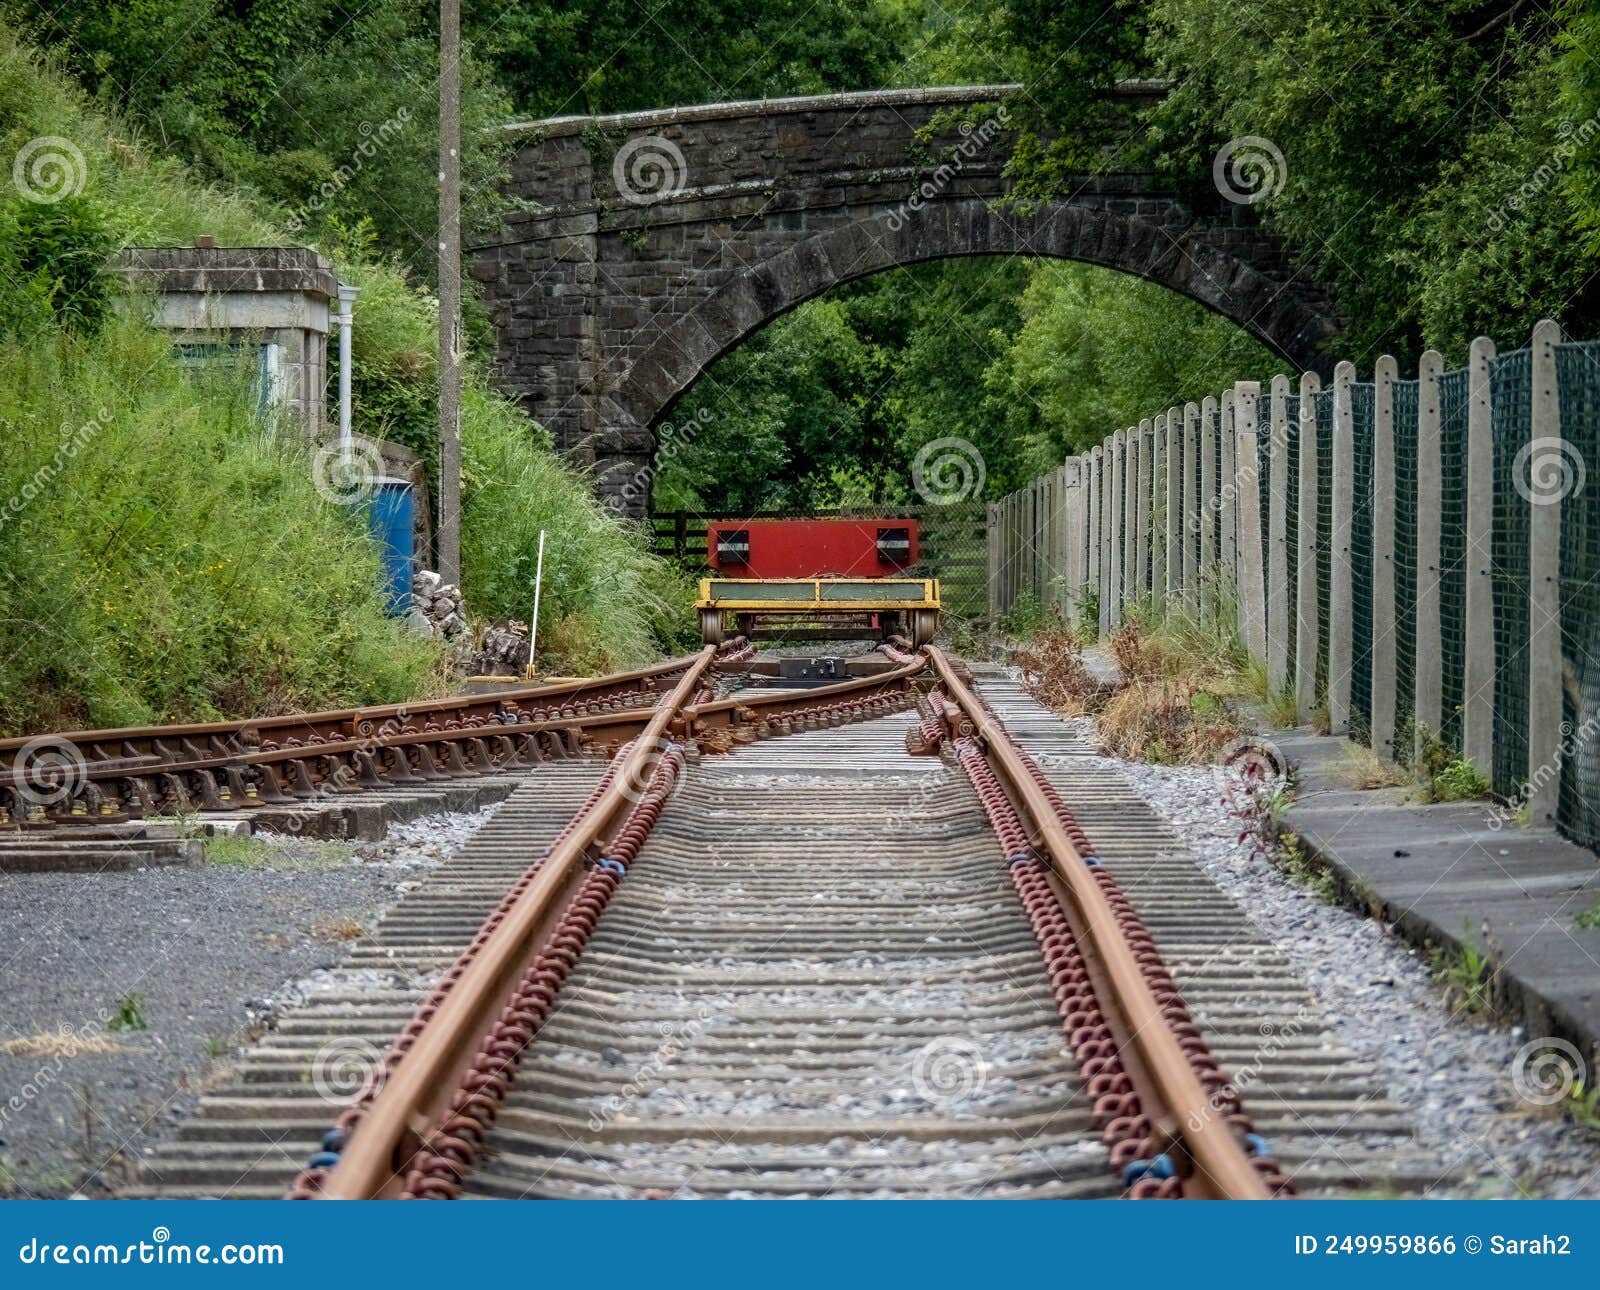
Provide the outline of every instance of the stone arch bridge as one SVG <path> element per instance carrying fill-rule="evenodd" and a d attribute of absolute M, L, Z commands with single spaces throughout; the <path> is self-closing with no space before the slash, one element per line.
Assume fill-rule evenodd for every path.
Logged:
<path fill-rule="evenodd" d="M 1148 174 L 1107 174 L 1084 179 L 1069 198 L 1028 211 L 999 203 L 1013 140 L 1002 104 L 1012 85 L 870 92 L 710 105 L 597 117 L 566 117 L 510 126 L 517 140 L 506 193 L 511 207 L 496 238 L 474 248 L 470 270 L 483 287 L 498 334 L 497 377 L 578 463 L 593 467 L 601 494 L 633 515 L 648 509 L 656 426 L 708 365 L 780 314 L 835 286 L 884 269 L 953 256 L 1018 254 L 1068 258 L 1126 271 L 1192 297 L 1231 319 L 1300 368 L 1317 368 L 1337 325 L 1329 301 L 1305 275 L 1296 274 L 1247 207 L 1218 200 L 1210 214 L 1197 213 Z M 1157 86 L 1129 83 L 1117 92 L 1135 106 L 1161 92 Z"/>

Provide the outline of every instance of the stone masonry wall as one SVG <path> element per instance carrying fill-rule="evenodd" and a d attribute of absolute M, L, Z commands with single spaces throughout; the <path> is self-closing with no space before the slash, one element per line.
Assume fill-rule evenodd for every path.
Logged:
<path fill-rule="evenodd" d="M 958 255 L 1048 255 L 1101 264 L 1166 284 L 1228 316 L 1300 366 L 1316 369 L 1337 325 L 1331 305 L 1308 278 L 1294 273 L 1246 208 L 1222 202 L 1202 216 L 1142 174 L 1103 175 L 1084 181 L 1070 199 L 1029 213 L 995 202 L 1008 191 L 1003 172 L 1013 142 L 1000 104 L 1009 86 L 889 91 L 694 107 L 607 117 L 561 118 L 511 127 L 518 138 L 507 195 L 512 204 L 498 238 L 475 249 L 470 272 L 483 284 L 498 334 L 497 377 L 579 463 L 594 467 L 599 488 L 617 508 L 637 514 L 647 507 L 656 424 L 707 365 L 782 312 L 842 282 L 899 265 Z M 1121 92 L 1132 102 L 1150 97 L 1158 88 L 1131 84 Z"/>

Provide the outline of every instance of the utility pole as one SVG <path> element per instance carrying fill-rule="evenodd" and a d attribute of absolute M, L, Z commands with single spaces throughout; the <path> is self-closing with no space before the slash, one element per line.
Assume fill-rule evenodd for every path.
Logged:
<path fill-rule="evenodd" d="M 460 477 L 461 473 L 460 414 L 461 307 L 460 236 L 460 0 L 440 0 L 438 289 L 439 309 L 438 419 L 439 479 L 438 572 L 444 582 L 460 585 Z"/>

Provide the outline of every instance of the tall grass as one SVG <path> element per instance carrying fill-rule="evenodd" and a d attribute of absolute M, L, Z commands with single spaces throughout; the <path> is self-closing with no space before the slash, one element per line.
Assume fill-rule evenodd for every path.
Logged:
<path fill-rule="evenodd" d="M 431 688 L 436 651 L 384 616 L 376 593 L 377 560 L 360 515 L 317 495 L 306 444 L 261 417 L 248 381 L 217 376 L 197 383 L 172 364 L 167 339 L 130 320 L 118 320 L 91 341 L 56 333 L 0 349 L 0 615 L 0 724 L 8 733 L 51 726 L 139 724 L 164 718 L 259 714 L 316 705 L 397 700 Z"/>
<path fill-rule="evenodd" d="M 688 647 L 692 590 L 686 577 L 672 572 L 647 550 L 643 529 L 619 524 L 588 489 L 573 489 L 565 469 L 549 451 L 530 451 L 522 415 L 476 386 L 463 391 L 463 416 L 471 414 L 476 432 L 464 444 L 463 546 L 476 554 L 464 572 L 466 601 L 483 612 L 525 618 L 531 607 L 539 530 L 547 532 L 540 633 L 556 667 L 581 670 L 636 666 L 657 655 L 661 647 Z"/>
<path fill-rule="evenodd" d="M 48 327 L 0 341 L 1 506 L 54 457 L 61 437 L 94 420 L 91 442 L 24 509 L 0 522 L 0 725 L 7 730 L 266 711 L 316 703 L 405 697 L 433 687 L 432 649 L 398 635 L 379 613 L 374 550 L 355 519 L 314 496 L 306 448 L 291 434 L 269 434 L 239 390 L 198 389 L 177 370 L 164 339 L 124 320 L 94 338 L 66 339 Z M 477 617 L 527 614 L 538 530 L 549 532 L 542 639 L 568 667 L 637 663 L 682 639 L 689 597 L 679 577 L 647 552 L 641 535 L 597 506 L 587 480 L 560 462 L 539 427 L 487 387 L 481 364 L 472 359 L 461 421 L 465 463 L 462 552 L 468 608 Z M 45 58 L 0 24 L 0 162 L 40 136 L 63 137 L 82 154 L 83 191 L 120 245 L 185 244 L 206 233 L 223 246 L 288 244 L 284 213 L 251 193 L 206 184 L 124 124 L 93 107 Z M 355 311 L 356 430 L 420 446 L 431 433 L 436 366 L 436 298 L 372 252 L 369 238 L 355 228 L 338 245 L 319 247 L 362 292 Z"/>

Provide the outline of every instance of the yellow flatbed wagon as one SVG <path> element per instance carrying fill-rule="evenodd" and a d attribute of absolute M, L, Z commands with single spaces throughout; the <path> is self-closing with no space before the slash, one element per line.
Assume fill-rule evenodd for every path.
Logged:
<path fill-rule="evenodd" d="M 877 577 L 867 578 L 819 578 L 749 579 L 705 578 L 700 580 L 697 607 L 703 640 L 709 644 L 722 643 L 726 615 L 733 615 L 740 634 L 750 635 L 757 619 L 788 618 L 796 621 L 822 623 L 871 615 L 877 619 L 881 635 L 903 634 L 917 646 L 931 642 L 937 630 L 940 610 L 940 593 L 938 579 Z"/>

